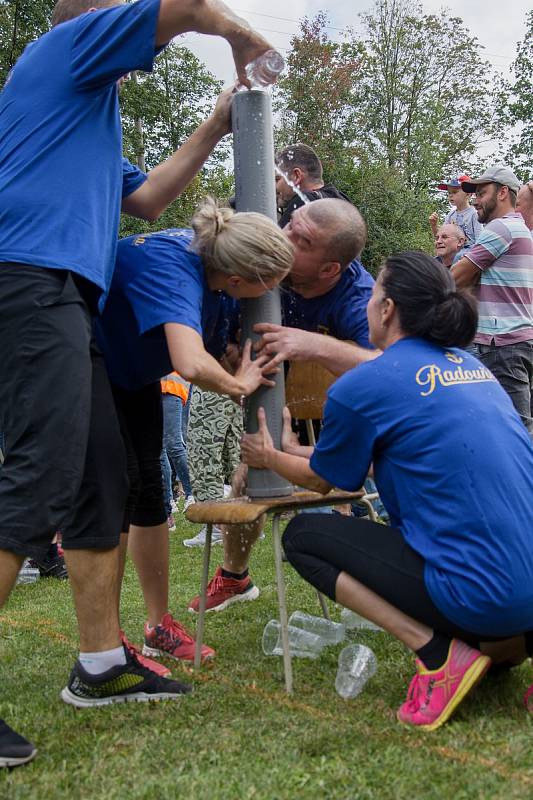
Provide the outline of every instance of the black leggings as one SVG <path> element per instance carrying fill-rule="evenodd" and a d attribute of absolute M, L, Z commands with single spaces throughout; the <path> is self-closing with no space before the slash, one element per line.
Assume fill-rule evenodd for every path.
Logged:
<path fill-rule="evenodd" d="M 306 514 L 297 515 L 289 524 L 283 535 L 283 546 L 288 560 L 303 578 L 334 601 L 336 582 L 339 574 L 344 571 L 399 610 L 445 636 L 456 638 L 476 646 L 482 641 L 497 641 L 509 637 L 481 635 L 461 628 L 444 616 L 431 599 L 424 581 L 425 560 L 409 546 L 398 529 L 368 521 L 336 514 Z"/>

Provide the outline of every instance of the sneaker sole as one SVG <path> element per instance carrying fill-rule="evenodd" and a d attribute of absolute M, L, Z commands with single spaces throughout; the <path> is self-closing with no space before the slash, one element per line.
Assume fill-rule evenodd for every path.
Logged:
<path fill-rule="evenodd" d="M 182 698 L 186 693 L 168 693 L 148 694 L 143 692 L 127 695 L 118 695 L 101 698 L 88 698 L 80 697 L 72 693 L 68 687 L 65 687 L 60 694 L 61 699 L 67 704 L 80 708 L 105 706 L 117 703 L 136 702 L 157 702 L 167 700 L 177 700 Z"/>
<path fill-rule="evenodd" d="M 248 591 L 244 593 L 230 597 L 222 603 L 212 608 L 206 608 L 206 613 L 222 611 L 233 603 L 256 600 L 260 594 L 260 592 L 256 585 Z M 199 612 L 195 609 L 189 606 L 188 611 L 195 614 Z"/>
<path fill-rule="evenodd" d="M 22 757 L 17 758 L 11 757 L 0 757 L 0 768 L 9 768 L 19 766 L 27 763 L 31 761 L 36 755 L 38 751 L 35 748 L 30 755 Z"/>
<path fill-rule="evenodd" d="M 411 725 L 408 723 L 401 723 L 426 731 L 431 731 L 435 730 L 447 722 L 450 717 L 459 704 L 464 700 L 466 696 L 476 685 L 481 679 L 490 667 L 491 659 L 487 656 L 480 656 L 471 666 L 464 675 L 453 697 L 448 704 L 443 710 L 438 718 L 428 725 Z"/>
<path fill-rule="evenodd" d="M 179 662 L 183 662 L 192 663 L 194 660 L 194 654 L 192 654 L 190 658 L 175 656 L 167 651 L 157 649 L 144 645 L 142 649 L 142 655 L 149 658 L 163 657 L 167 657 Z M 202 663 L 213 659 L 215 655 L 215 652 L 202 655 Z"/>
<path fill-rule="evenodd" d="M 196 542 L 192 539 L 183 540 L 183 545 L 188 548 L 194 548 L 196 547 L 201 548 L 205 547 L 205 542 Z M 212 539 L 211 546 L 222 544 L 223 539 Z"/>

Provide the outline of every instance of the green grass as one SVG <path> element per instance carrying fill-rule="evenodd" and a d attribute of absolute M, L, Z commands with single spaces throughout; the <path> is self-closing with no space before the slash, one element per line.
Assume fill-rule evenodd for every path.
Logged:
<path fill-rule="evenodd" d="M 448 725 L 433 733 L 405 730 L 395 720 L 395 710 L 403 700 L 413 669 L 412 657 L 386 633 L 360 633 L 351 638 L 371 646 L 378 658 L 378 672 L 355 702 L 340 700 L 334 689 L 337 655 L 343 645 L 326 649 L 317 661 L 294 660 L 295 694 L 290 698 L 285 695 L 281 659 L 263 657 L 260 645 L 262 628 L 278 612 L 270 535 L 255 548 L 250 569 L 262 595 L 256 600 L 207 617 L 205 641 L 217 649 L 216 663 L 196 677 L 177 664 L 173 675 L 193 681 L 195 693 L 177 703 L 119 705 L 95 710 L 77 710 L 60 702 L 59 695 L 77 652 L 76 628 L 68 584 L 50 580 L 16 588 L 7 606 L 0 613 L 0 715 L 38 746 L 38 758 L 26 767 L 0 771 L 0 798 L 9 800 L 21 798 L 113 800 L 118 799 L 262 800 L 400 798 L 413 799 L 533 798 L 532 719 L 521 705 L 523 692 L 531 680 L 531 666 L 524 666 L 502 677 L 485 679 L 472 696 L 466 699 Z M 176 617 L 188 624 L 195 624 L 185 607 L 199 585 L 202 551 L 185 549 L 180 542 L 199 528 L 183 522 L 172 536 L 171 605 Z M 144 611 L 135 573 L 128 566 L 123 598 L 123 627 L 134 642 L 141 640 Z M 285 564 L 289 608 L 320 613 L 314 592 Z M 222 550 L 215 546 L 212 564 L 216 565 Z"/>

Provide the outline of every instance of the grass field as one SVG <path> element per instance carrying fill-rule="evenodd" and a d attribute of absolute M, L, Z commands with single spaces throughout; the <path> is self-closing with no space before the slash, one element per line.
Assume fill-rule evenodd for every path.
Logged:
<path fill-rule="evenodd" d="M 50 580 L 16 588 L 8 605 L 0 613 L 0 715 L 37 745 L 40 753 L 31 764 L 11 771 L 0 770 L 0 799 L 122 799 L 253 800 L 403 798 L 416 799 L 533 798 L 533 720 L 521 706 L 523 692 L 532 679 L 529 664 L 498 678 L 487 677 L 444 728 L 433 733 L 405 730 L 395 720 L 395 710 L 403 700 L 413 669 L 412 657 L 385 633 L 360 633 L 350 637 L 372 647 L 379 661 L 378 673 L 355 701 L 342 701 L 334 691 L 337 656 L 343 645 L 326 649 L 318 661 L 294 661 L 295 694 L 289 699 L 284 692 L 281 659 L 263 657 L 260 645 L 262 628 L 278 612 L 270 537 L 255 548 L 250 570 L 262 593 L 259 599 L 207 617 L 205 641 L 217 649 L 216 663 L 196 677 L 177 664 L 173 675 L 192 680 L 195 694 L 175 703 L 117 705 L 95 710 L 77 710 L 60 702 L 59 695 L 77 652 L 76 628 L 68 584 Z M 171 611 L 186 624 L 195 623 L 185 608 L 199 584 L 202 551 L 183 548 L 181 541 L 199 528 L 180 521 L 172 540 Z M 134 571 L 129 566 L 123 596 L 123 626 L 132 640 L 141 641 L 144 608 Z M 319 612 L 315 594 L 286 564 L 289 608 Z M 212 557 L 215 565 L 222 554 L 218 545 Z M 334 619 L 340 611 L 332 607 Z"/>

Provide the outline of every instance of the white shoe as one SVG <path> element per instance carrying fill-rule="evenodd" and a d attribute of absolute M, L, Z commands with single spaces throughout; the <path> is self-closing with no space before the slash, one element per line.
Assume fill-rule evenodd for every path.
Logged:
<path fill-rule="evenodd" d="M 177 513 L 179 510 L 178 502 L 174 497 L 171 502 L 171 512 L 173 513 Z"/>
<path fill-rule="evenodd" d="M 193 495 L 189 495 L 185 497 L 183 511 L 186 511 L 189 507 L 195 503 L 195 499 Z"/>
<path fill-rule="evenodd" d="M 183 543 L 185 547 L 201 547 L 205 546 L 206 538 L 206 527 L 204 526 L 194 538 L 184 540 Z M 223 540 L 223 533 L 219 527 L 214 525 L 212 531 L 212 537 L 211 544 L 221 544 Z"/>

